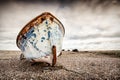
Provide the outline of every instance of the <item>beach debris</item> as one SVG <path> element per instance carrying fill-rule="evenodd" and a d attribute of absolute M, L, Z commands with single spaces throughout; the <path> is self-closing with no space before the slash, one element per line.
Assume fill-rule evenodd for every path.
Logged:
<path fill-rule="evenodd" d="M 65 49 L 62 49 L 62 51 L 65 51 Z"/>
<path fill-rule="evenodd" d="M 22 29 L 19 33 L 16 40 L 16 43 L 18 47 L 22 52 L 21 56 L 20 57 L 21 61 L 24 57 L 26 60 L 30 60 L 32 62 L 45 62 L 51 64 L 53 67 L 56 63 L 57 57 L 61 54 L 62 48 L 62 43 L 65 32 L 65 30 L 63 24 L 54 16 L 50 13 L 49 12 L 45 12 L 43 13 L 32 20 L 22 28 Z"/>
<path fill-rule="evenodd" d="M 79 52 L 78 49 L 74 49 L 71 51 L 75 52 Z"/>

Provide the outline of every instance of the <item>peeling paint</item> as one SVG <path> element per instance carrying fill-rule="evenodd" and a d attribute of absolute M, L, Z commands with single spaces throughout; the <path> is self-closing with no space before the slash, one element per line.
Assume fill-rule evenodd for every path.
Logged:
<path fill-rule="evenodd" d="M 54 22 L 50 23 L 52 22 L 49 20 L 46 21 L 45 19 L 41 24 L 38 25 L 33 27 L 25 34 L 27 38 L 27 39 L 22 38 L 20 42 L 22 44 L 21 47 L 20 47 L 23 52 L 25 56 L 25 57 L 30 59 L 31 58 L 38 58 L 52 54 L 52 51 L 51 50 L 53 45 L 56 45 L 57 49 L 57 56 L 60 54 L 62 47 L 63 34 L 61 30 L 62 29 L 60 29 L 58 24 Z M 49 26 L 48 24 L 49 22 Z"/>
<path fill-rule="evenodd" d="M 49 13 L 45 12 L 47 13 L 44 13 L 40 16 L 34 19 L 30 22 L 22 29 L 17 38 L 17 45 L 21 50 L 26 59 L 30 60 L 34 60 L 35 62 L 35 60 L 49 63 L 53 65 L 54 64 L 56 63 L 56 57 L 61 53 L 62 49 L 62 44 L 64 33 L 65 33 L 64 28 L 60 21 Z M 43 20 L 39 23 L 39 22 L 37 23 L 38 20 L 37 19 Z M 55 46 L 54 52 L 53 50 L 53 46 Z"/>

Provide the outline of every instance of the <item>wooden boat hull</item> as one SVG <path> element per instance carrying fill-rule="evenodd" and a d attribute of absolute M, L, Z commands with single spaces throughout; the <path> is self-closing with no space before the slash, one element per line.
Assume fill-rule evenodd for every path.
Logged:
<path fill-rule="evenodd" d="M 56 54 L 56 57 L 60 55 L 62 48 L 62 43 L 65 32 L 64 28 L 62 24 L 58 19 L 48 12 L 46 12 L 44 13 L 39 16 L 35 18 L 26 25 L 20 32 L 17 37 L 17 41 L 16 41 L 18 48 L 20 48 L 22 52 L 26 59 L 35 61 L 36 62 L 42 62 L 53 63 L 53 58 L 55 57 L 54 54 Z M 54 45 L 56 49 L 55 48 L 55 52 L 53 55 L 53 47 Z"/>

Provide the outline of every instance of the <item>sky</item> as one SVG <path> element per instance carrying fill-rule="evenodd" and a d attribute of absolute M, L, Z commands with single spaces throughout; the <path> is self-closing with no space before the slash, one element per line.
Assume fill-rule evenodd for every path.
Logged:
<path fill-rule="evenodd" d="M 37 1 L 29 1 L 31 0 L 22 1 L 11 0 L 4 2 L 0 2 L 0 50 L 19 50 L 16 45 L 16 38 L 19 32 L 30 20 L 44 12 L 49 12 L 53 14 L 55 16 L 61 21 L 65 28 L 65 34 L 63 42 L 63 49 L 70 49 L 89 50 L 120 50 L 120 2 L 117 0 L 91 0 L 79 0 L 81 1 L 75 0 L 56 0 L 48 1 L 50 0 L 43 1 L 45 0 Z"/>

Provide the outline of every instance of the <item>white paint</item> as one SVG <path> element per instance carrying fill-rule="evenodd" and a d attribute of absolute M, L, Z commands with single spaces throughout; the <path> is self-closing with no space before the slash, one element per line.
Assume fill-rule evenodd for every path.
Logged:
<path fill-rule="evenodd" d="M 58 57 L 58 55 L 59 55 L 62 49 L 62 46 L 63 34 L 61 30 L 62 29 L 60 29 L 58 24 L 54 22 L 52 22 L 49 20 L 45 20 L 45 21 L 44 21 L 40 24 L 38 26 L 34 26 L 34 32 L 32 33 L 36 34 L 36 37 L 31 36 L 29 39 L 28 38 L 25 44 L 28 45 L 23 47 L 25 47 L 25 51 L 23 51 L 23 55 L 24 54 L 26 58 L 30 59 L 41 58 L 46 56 L 50 56 L 51 53 L 52 55 L 52 46 L 55 45 L 57 50 L 56 52 Z M 48 40 L 48 31 L 50 31 L 50 37 Z M 45 38 L 44 40 L 40 38 L 44 37 Z M 48 22 L 48 24 L 47 26 L 46 21 Z M 31 42 L 34 44 L 29 43 Z"/>

